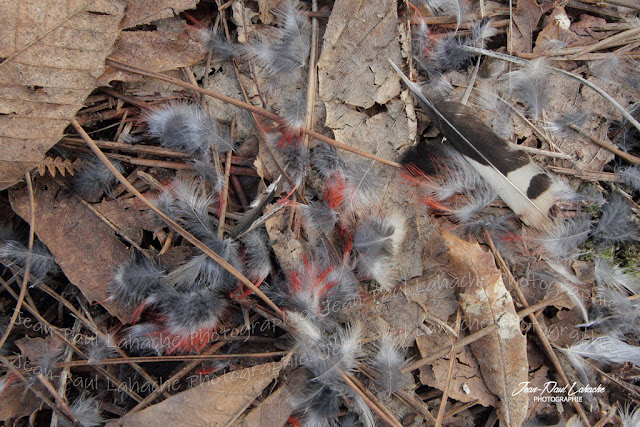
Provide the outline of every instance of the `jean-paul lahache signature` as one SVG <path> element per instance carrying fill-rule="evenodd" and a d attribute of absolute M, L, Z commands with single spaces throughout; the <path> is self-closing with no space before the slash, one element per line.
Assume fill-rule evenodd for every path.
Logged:
<path fill-rule="evenodd" d="M 578 387 L 576 382 L 565 386 L 559 386 L 557 382 L 553 381 L 547 381 L 543 387 L 531 386 L 531 382 L 521 382 L 516 390 L 513 391 L 512 396 L 522 393 L 529 394 L 534 393 L 538 393 L 540 396 L 544 394 L 566 394 L 569 396 L 573 396 L 579 393 L 604 393 L 605 389 L 601 384 L 595 387 L 587 385 Z"/>

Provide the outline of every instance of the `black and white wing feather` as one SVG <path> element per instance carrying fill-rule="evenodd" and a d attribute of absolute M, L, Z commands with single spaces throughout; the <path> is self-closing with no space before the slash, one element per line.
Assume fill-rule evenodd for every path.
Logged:
<path fill-rule="evenodd" d="M 471 110 L 461 103 L 427 98 L 416 84 L 410 81 L 394 63 L 390 61 L 392 66 L 418 99 L 421 106 L 434 124 L 453 147 L 463 155 L 509 207 L 529 225 L 543 229 L 550 226 L 549 211 L 554 201 L 555 185 L 552 179 L 523 152 L 512 148 L 485 124 L 475 116 Z"/>

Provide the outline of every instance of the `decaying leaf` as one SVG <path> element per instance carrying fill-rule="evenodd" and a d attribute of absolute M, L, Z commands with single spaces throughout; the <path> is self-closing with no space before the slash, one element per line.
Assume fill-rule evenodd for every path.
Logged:
<path fill-rule="evenodd" d="M 370 109 L 375 103 L 384 104 L 400 92 L 399 80 L 388 64 L 388 57 L 399 64 L 400 56 L 397 29 L 397 2 L 393 0 L 372 2 L 364 0 L 338 0 L 334 4 L 324 37 L 322 54 L 318 62 L 319 95 L 324 101 L 333 100 Z"/>
<path fill-rule="evenodd" d="M 304 252 L 303 244 L 298 239 L 294 238 L 294 234 L 289 228 L 289 216 L 284 213 L 288 211 L 283 210 L 267 220 L 265 224 L 271 243 L 273 249 L 277 259 L 285 272 L 291 272 L 296 270 L 296 267 L 302 259 Z M 273 209 L 273 205 L 266 207 L 265 212 Z"/>
<path fill-rule="evenodd" d="M 205 54 L 202 46 L 190 34 L 184 26 L 184 21 L 178 17 L 157 22 L 157 29 L 153 31 L 124 31 L 117 40 L 110 58 L 127 64 L 159 72 L 190 66 L 201 61 Z M 116 70 L 112 66 L 108 66 L 99 80 L 103 85 L 113 80 L 128 81 L 136 81 L 144 79 L 141 75 Z"/>
<path fill-rule="evenodd" d="M 542 10 L 535 0 L 522 0 L 517 3 L 517 7 L 513 17 L 513 21 L 515 25 L 513 28 L 513 33 L 509 39 L 509 43 L 512 43 L 513 52 L 522 53 L 528 53 L 532 51 L 533 43 L 533 33 L 537 28 L 538 21 L 542 15 Z"/>
<path fill-rule="evenodd" d="M 279 427 L 284 426 L 293 411 L 293 407 L 291 401 L 291 396 L 296 396 L 302 388 L 303 389 L 307 381 L 307 376 L 303 369 L 297 369 L 286 377 L 286 383 L 272 393 L 247 414 L 241 422 L 241 425 L 247 427 L 257 426 L 266 427 Z"/>
<path fill-rule="evenodd" d="M 2 405 L 0 405 L 0 421 L 5 422 L 28 416 L 37 411 L 41 404 L 40 400 L 36 398 L 30 398 L 34 395 L 28 395 L 29 398 L 25 398 L 25 392 L 23 384 L 11 384 L 2 394 Z M 8 423 L 5 425 L 13 425 L 13 423 Z"/>
<path fill-rule="evenodd" d="M 497 332 L 475 341 L 471 345 L 471 349 L 479 364 L 485 383 L 491 392 L 499 398 L 498 412 L 501 419 L 508 426 L 520 426 L 526 417 L 528 397 L 522 393 L 515 393 L 528 378 L 528 363 L 526 349 L 526 339 L 520 330 L 520 321 L 509 293 L 505 287 L 500 273 L 491 254 L 482 250 L 478 243 L 469 243 L 442 229 L 442 234 L 449 247 L 449 272 L 457 279 L 461 304 L 469 331 L 474 332 L 496 323 L 501 327 Z"/>
<path fill-rule="evenodd" d="M 483 380 L 478 363 L 473 357 L 470 349 L 466 347 L 456 354 L 456 362 L 449 391 L 449 397 L 462 402 L 477 401 L 481 406 L 497 406 L 497 400 Z M 447 384 L 449 365 L 448 357 L 439 359 L 432 364 L 420 368 L 420 382 L 425 385 L 443 390 Z M 421 354 L 426 357 L 430 355 L 433 349 L 445 345 L 451 345 L 451 339 L 446 332 L 430 325 L 429 329 L 435 332 L 430 335 L 421 335 L 415 339 Z"/>
<path fill-rule="evenodd" d="M 59 338 L 55 336 L 50 336 L 46 338 L 30 338 L 26 337 L 16 340 L 15 345 L 20 349 L 21 357 L 15 365 L 23 367 L 22 374 L 27 377 L 41 374 L 53 382 L 59 378 L 59 371 L 53 372 L 52 366 L 65 349 L 65 343 Z M 0 421 L 5 422 L 34 414 L 41 407 L 41 402 L 29 389 L 36 388 L 40 391 L 46 393 L 45 389 L 37 382 L 31 385 L 28 390 L 25 383 L 16 378 L 1 393 L 2 404 L 0 404 Z M 7 373 L 6 379 L 10 378 L 13 374 Z M 36 325 L 28 322 L 29 327 Z M 12 422 L 6 425 L 13 425 Z"/>
<path fill-rule="evenodd" d="M 108 297 L 107 290 L 109 282 L 118 266 L 129 258 L 129 251 L 110 228 L 70 194 L 62 190 L 58 184 L 50 178 L 44 177 L 44 179 L 38 179 L 34 186 L 35 210 L 35 232 L 52 253 L 69 281 L 80 289 L 89 302 L 102 301 Z M 10 192 L 10 199 L 13 210 L 27 222 L 30 217 L 29 198 L 26 191 L 15 190 Z M 101 304 L 113 315 L 123 320 L 129 317 L 129 313 L 121 313 L 117 307 L 107 302 Z"/>
<path fill-rule="evenodd" d="M 23 357 L 27 358 L 32 366 L 40 365 L 46 360 L 53 360 L 59 356 L 60 356 L 65 347 L 64 343 L 60 338 L 53 336 L 46 338 L 29 338 L 27 337 L 16 340 L 15 343 L 20 350 Z"/>
<path fill-rule="evenodd" d="M 562 6 L 557 6 L 551 13 L 549 17 L 545 18 L 545 24 L 542 30 L 538 34 L 533 51 L 535 52 L 556 50 L 574 44 L 580 39 L 570 28 L 571 21 L 565 10 Z"/>
<path fill-rule="evenodd" d="M 276 362 L 259 365 L 228 373 L 173 396 L 162 402 L 138 412 L 123 417 L 106 425 L 110 427 L 121 426 L 157 426 L 159 422 L 164 425 L 203 425 L 220 426 L 231 425 L 256 398 L 279 374 L 282 364 Z"/>
<path fill-rule="evenodd" d="M 4 58 L 0 64 L 0 144 L 0 189 L 6 189 L 24 178 L 24 173 L 39 164 L 50 147 L 56 143 L 89 94 L 97 85 L 96 79 L 104 71 L 104 59 L 108 56 L 119 33 L 119 23 L 125 11 L 126 0 L 109 0 L 50 2 L 42 0 L 0 2 L 0 57 Z"/>
<path fill-rule="evenodd" d="M 162 19 L 169 18 L 176 16 L 183 11 L 195 8 L 198 2 L 197 0 L 137 0 L 128 2 L 125 16 L 119 25 L 123 29 L 130 28 Z"/>
<path fill-rule="evenodd" d="M 421 355 L 426 358 L 432 353 L 433 349 L 451 344 L 451 334 L 445 329 L 458 309 L 458 304 L 451 281 L 447 278 L 445 262 L 437 267 L 432 267 L 433 273 L 426 277 L 413 279 L 403 290 L 409 300 L 417 303 L 421 308 L 421 312 L 426 313 L 424 324 L 418 331 L 415 341 Z M 449 397 L 464 402 L 476 400 L 483 406 L 493 406 L 497 405 L 497 399 L 487 388 L 480 374 L 478 363 L 473 357 L 470 350 L 466 347 L 456 354 L 457 362 L 455 367 L 449 392 Z M 449 363 L 448 358 L 442 358 L 429 365 L 420 368 L 420 382 L 425 385 L 443 390 L 447 382 Z M 434 233 L 441 239 L 431 239 L 446 248 L 439 233 Z M 394 313 L 396 317 L 403 318 L 405 309 Z M 437 245 L 431 244 L 431 248 Z"/>

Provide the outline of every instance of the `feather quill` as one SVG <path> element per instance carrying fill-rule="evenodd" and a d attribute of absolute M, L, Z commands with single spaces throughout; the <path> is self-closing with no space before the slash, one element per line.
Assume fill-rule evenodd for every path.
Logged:
<path fill-rule="evenodd" d="M 418 99 L 421 105 L 434 124 L 454 147 L 463 154 L 476 170 L 496 191 L 504 202 L 529 225 L 539 228 L 547 228 L 550 223 L 548 213 L 554 201 L 554 191 L 552 179 L 539 167 L 532 162 L 525 153 L 511 148 L 474 115 L 467 107 L 460 103 L 440 101 L 433 102 L 425 96 L 417 85 L 409 80 L 393 62 L 389 60 L 392 66 Z"/>

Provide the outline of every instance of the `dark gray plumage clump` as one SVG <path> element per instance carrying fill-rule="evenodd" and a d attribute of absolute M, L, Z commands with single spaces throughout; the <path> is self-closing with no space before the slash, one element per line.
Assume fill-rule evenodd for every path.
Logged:
<path fill-rule="evenodd" d="M 98 158 L 93 157 L 89 157 L 84 159 L 81 170 L 74 176 L 73 183 L 73 188 L 75 192 L 83 198 L 92 201 L 96 200 L 102 193 L 106 194 L 110 199 L 114 197 L 114 189 L 116 181 L 116 177 L 112 173 Z M 110 161 L 121 174 L 124 170 L 118 161 Z"/>

